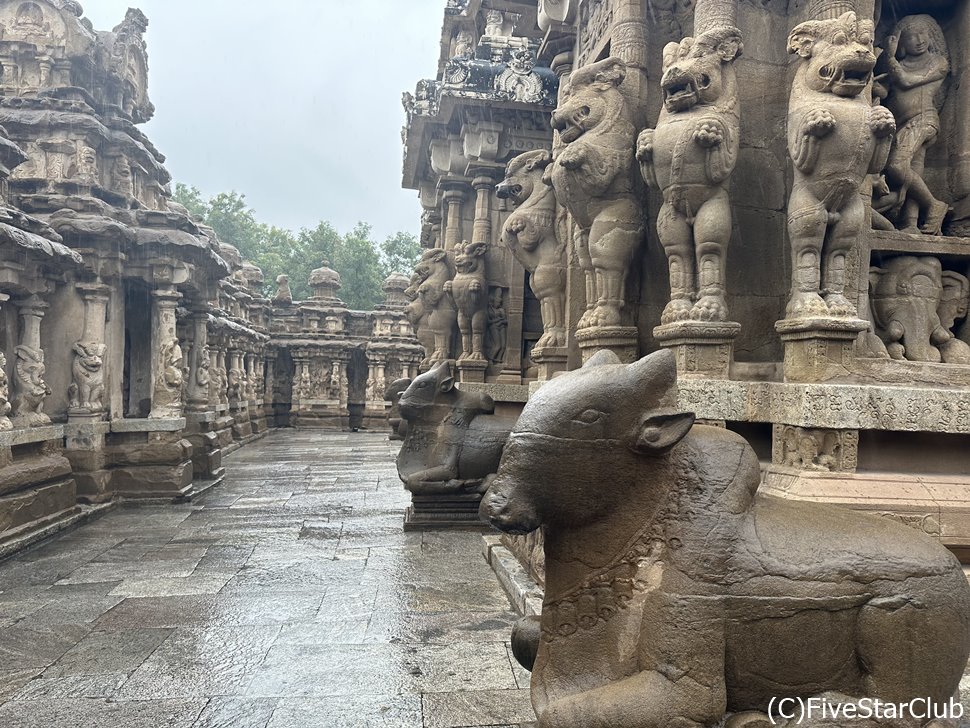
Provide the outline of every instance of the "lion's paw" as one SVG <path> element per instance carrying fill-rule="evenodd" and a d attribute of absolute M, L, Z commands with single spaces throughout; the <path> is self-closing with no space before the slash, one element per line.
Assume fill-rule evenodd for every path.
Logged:
<path fill-rule="evenodd" d="M 720 322 L 727 321 L 727 306 L 723 296 L 718 296 L 710 295 L 701 297 L 691 310 L 691 318 L 695 320 L 704 321 Z"/>
<path fill-rule="evenodd" d="M 694 132 L 694 140 L 702 147 L 710 148 L 721 144 L 724 140 L 724 135 L 723 131 L 719 125 L 705 122 L 700 125 L 698 129 Z"/>
<path fill-rule="evenodd" d="M 824 300 L 830 314 L 835 316 L 846 317 L 853 317 L 857 315 L 857 309 L 844 295 L 840 294 L 831 293 L 826 295 Z"/>
<path fill-rule="evenodd" d="M 690 300 L 684 299 L 673 299 L 667 305 L 661 315 L 661 324 L 668 324 L 691 319 L 692 309 L 692 304 Z"/>
<path fill-rule="evenodd" d="M 809 318 L 819 316 L 826 316 L 830 315 L 829 309 L 825 302 L 819 294 L 814 292 L 798 292 L 793 295 L 786 309 L 786 314 L 788 318 Z"/>
<path fill-rule="evenodd" d="M 822 137 L 830 133 L 836 127 L 836 120 L 832 113 L 826 109 L 822 108 L 818 108 L 810 111 L 805 117 L 804 126 L 806 133 L 816 137 Z"/>
<path fill-rule="evenodd" d="M 896 124 L 894 116 L 886 107 L 880 106 L 874 106 L 871 111 L 871 115 L 869 121 L 869 127 L 875 137 L 882 138 L 892 135 L 896 132 Z"/>
<path fill-rule="evenodd" d="M 645 129 L 638 137 L 637 142 L 636 157 L 638 161 L 650 161 L 653 155 L 654 147 L 655 129 Z"/>

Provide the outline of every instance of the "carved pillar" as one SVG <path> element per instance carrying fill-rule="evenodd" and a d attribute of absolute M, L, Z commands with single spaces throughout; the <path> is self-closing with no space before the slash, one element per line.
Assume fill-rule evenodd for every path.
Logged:
<path fill-rule="evenodd" d="M 18 306 L 22 324 L 20 342 L 15 349 L 16 356 L 14 386 L 13 425 L 22 428 L 50 425 L 51 420 L 43 411 L 44 402 L 51 393 L 44 378 L 46 371 L 40 337 L 40 325 L 49 305 L 37 296 L 33 295 L 18 302 Z"/>
<path fill-rule="evenodd" d="M 496 182 L 492 176 L 483 174 L 474 178 L 472 184 L 476 197 L 475 217 L 473 226 L 472 237 L 472 242 L 481 242 L 492 243 L 491 202 Z"/>
<path fill-rule="evenodd" d="M 191 323 L 193 335 L 192 345 L 189 358 L 189 378 L 187 400 L 188 409 L 194 411 L 206 410 L 209 402 L 209 389 L 212 377 L 211 364 L 211 355 L 208 344 L 208 312 L 204 311 L 194 311 L 191 315 Z"/>
<path fill-rule="evenodd" d="M 347 362 L 342 360 L 338 360 L 333 363 L 336 368 L 338 383 L 337 389 L 338 391 L 338 398 L 341 410 L 346 410 L 349 400 L 349 396 L 348 381 L 346 372 Z"/>
<path fill-rule="evenodd" d="M 182 416 L 183 354 L 176 335 L 176 309 L 181 296 L 173 287 L 152 291 L 152 378 L 153 384 L 152 407 L 149 418 L 154 419 L 177 418 Z"/>
<path fill-rule="evenodd" d="M 293 359 L 295 366 L 294 380 L 292 390 L 292 410 L 296 413 L 302 412 L 304 405 L 304 400 L 308 398 L 308 389 L 310 381 L 310 359 L 304 352 L 294 353 Z"/>
<path fill-rule="evenodd" d="M 460 189 L 456 187 L 451 187 L 444 192 L 443 197 L 444 204 L 446 208 L 446 227 L 444 235 L 444 248 L 449 251 L 453 250 L 455 246 L 461 239 L 461 218 L 462 204 L 464 200 L 464 192 Z"/>
<path fill-rule="evenodd" d="M 84 301 L 85 310 L 83 328 L 80 339 L 74 344 L 73 381 L 69 390 L 69 417 L 74 418 L 80 415 L 98 415 L 98 420 L 104 411 L 105 380 L 104 363 L 106 351 L 105 338 L 106 314 L 110 288 L 101 284 L 78 284 L 77 289 Z"/>
<path fill-rule="evenodd" d="M 7 361 L 5 355 L 0 350 L 0 432 L 12 430 L 13 424 L 9 417 L 12 407 L 10 401 L 9 382 L 7 374 Z M 9 295 L 0 293 L 0 306 L 9 300 Z"/>

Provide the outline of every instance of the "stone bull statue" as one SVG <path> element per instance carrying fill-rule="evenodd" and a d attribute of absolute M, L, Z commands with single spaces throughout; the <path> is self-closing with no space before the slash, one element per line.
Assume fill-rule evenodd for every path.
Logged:
<path fill-rule="evenodd" d="M 479 525 L 478 509 L 485 477 L 497 470 L 505 442 L 515 420 L 513 415 L 495 414 L 494 400 L 486 394 L 462 391 L 455 386 L 454 362 L 447 359 L 414 379 L 398 400 L 400 415 L 406 424 L 406 435 L 397 462 L 399 476 L 412 495 L 412 507 L 408 514 L 406 525 L 457 525 L 462 522 Z"/>
<path fill-rule="evenodd" d="M 626 366 L 605 350 L 592 358 L 584 368 L 552 380 L 531 397 L 507 443 L 500 466 L 482 501 L 481 514 L 503 531 L 521 535 L 542 527 L 545 539 L 546 591 L 539 623 L 521 623 L 513 637 L 516 653 L 532 671 L 532 697 L 540 728 L 696 728 L 718 724 L 728 714 L 727 726 L 766 726 L 772 699 L 823 696 L 832 702 L 852 703 L 868 697 L 898 703 L 925 697 L 939 709 L 955 695 L 970 652 L 970 588 L 956 558 L 932 538 L 895 522 L 830 506 L 758 495 L 759 460 L 747 441 L 725 429 L 694 425 L 694 415 L 677 409 L 675 359 L 665 350 Z M 800 726 L 877 726 L 871 720 L 816 720 L 801 721 Z M 877 723 L 882 726 L 954 726 L 949 721 L 917 719 Z"/>

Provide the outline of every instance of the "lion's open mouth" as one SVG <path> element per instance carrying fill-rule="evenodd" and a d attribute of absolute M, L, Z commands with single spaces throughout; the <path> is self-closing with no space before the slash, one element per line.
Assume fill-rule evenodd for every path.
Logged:
<path fill-rule="evenodd" d="M 834 76 L 832 83 L 833 92 L 839 95 L 855 96 L 862 92 L 871 80 L 873 65 L 863 60 L 849 62 L 843 65 Z"/>
<path fill-rule="evenodd" d="M 689 108 L 696 104 L 698 99 L 698 95 L 697 88 L 692 80 L 678 80 L 663 85 L 664 97 L 664 101 L 669 110 L 677 110 Z"/>

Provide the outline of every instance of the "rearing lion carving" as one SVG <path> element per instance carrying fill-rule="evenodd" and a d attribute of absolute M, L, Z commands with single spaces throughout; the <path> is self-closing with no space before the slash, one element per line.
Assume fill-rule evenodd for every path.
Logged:
<path fill-rule="evenodd" d="M 865 224 L 865 205 L 859 191 L 868 174 L 878 173 L 886 164 L 895 127 L 893 115 L 883 106 L 871 106 L 862 93 L 871 81 L 876 60 L 873 49 L 873 21 L 859 21 L 851 11 L 837 19 L 808 21 L 795 27 L 788 38 L 788 50 L 801 57 L 791 91 L 788 120 L 788 145 L 796 172 L 788 209 L 789 234 L 793 250 L 793 287 L 786 315 L 791 318 L 819 316 L 855 316 L 856 308 L 845 296 L 847 258 Z"/>
<path fill-rule="evenodd" d="M 453 264 L 449 259 L 446 251 L 441 249 L 432 249 L 425 252 L 415 268 L 414 275 L 422 281 L 417 287 L 417 297 L 427 314 L 427 328 L 432 332 L 434 339 L 434 348 L 425 361 L 432 363 L 449 359 L 452 338 L 457 322 L 457 311 L 453 299 L 445 292 L 445 284 L 453 279 L 455 274 Z"/>
<path fill-rule="evenodd" d="M 104 382 L 103 359 L 106 349 L 105 344 L 94 342 L 77 342 L 74 346 L 75 357 L 72 368 L 74 381 L 69 388 L 70 407 L 76 409 L 84 409 L 94 412 L 101 411 L 103 407 Z"/>
<path fill-rule="evenodd" d="M 540 304 L 544 335 L 536 343 L 535 348 L 566 346 L 565 317 L 564 313 L 566 285 L 565 236 L 560 237 L 557 225 L 557 202 L 553 189 L 543 180 L 545 171 L 552 162 L 552 156 L 547 150 L 526 152 L 514 158 L 508 164 L 505 180 L 496 187 L 496 194 L 501 199 L 509 199 L 516 208 L 507 219 L 501 235 L 501 240 L 530 274 L 530 285 Z"/>
<path fill-rule="evenodd" d="M 734 60 L 743 52 L 740 32 L 734 27 L 720 27 L 664 47 L 662 86 L 665 101 L 656 129 L 646 129 L 638 136 L 637 155 L 646 183 L 662 191 L 664 200 L 657 222 L 658 233 L 668 258 L 671 298 L 662 315 L 662 324 L 683 320 L 727 321 L 725 294 L 726 258 L 732 231 L 732 217 L 728 191 L 729 179 L 737 161 L 740 142 L 740 117 Z"/>

